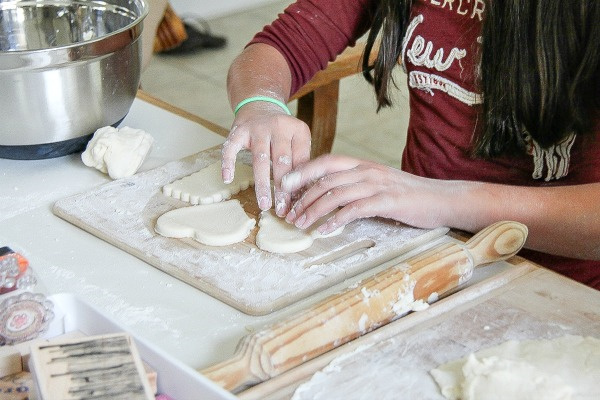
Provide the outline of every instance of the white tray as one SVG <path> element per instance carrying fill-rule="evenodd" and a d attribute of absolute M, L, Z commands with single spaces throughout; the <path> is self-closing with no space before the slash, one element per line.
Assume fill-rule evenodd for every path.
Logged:
<path fill-rule="evenodd" d="M 185 365 L 151 344 L 132 335 L 142 360 L 158 373 L 158 393 L 166 394 L 176 400 L 191 400 L 202 399 L 206 400 L 229 399 L 237 399 L 237 397 L 214 383 L 189 366 Z M 46 339 L 74 331 L 79 331 L 88 335 L 94 335 L 121 332 L 126 332 L 127 330 L 106 316 L 102 314 L 90 305 L 74 295 L 66 293 L 60 293 L 48 297 L 54 304 L 55 316 L 44 336 Z"/>

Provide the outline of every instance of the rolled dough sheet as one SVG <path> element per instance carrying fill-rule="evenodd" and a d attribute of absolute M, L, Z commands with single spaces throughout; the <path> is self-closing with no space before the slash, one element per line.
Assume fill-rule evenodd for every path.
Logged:
<path fill-rule="evenodd" d="M 567 335 L 556 339 L 545 339 L 520 341 L 512 340 L 491 348 L 472 353 L 468 357 L 445 364 L 430 371 L 446 400 L 466 400 L 481 399 L 494 400 L 509 399 L 513 400 L 538 399 L 553 400 L 600 399 L 600 340 L 592 337 Z"/>
<path fill-rule="evenodd" d="M 240 242 L 247 238 L 256 223 L 255 219 L 248 217 L 238 200 L 230 200 L 225 202 L 185 207 L 169 211 L 159 217 L 155 226 L 156 232 L 165 237 L 178 238 L 192 238 L 201 243 L 212 246 L 224 246 Z"/>
<path fill-rule="evenodd" d="M 540 286 L 534 289 L 546 294 L 532 295 L 524 288 L 533 283 L 526 279 L 512 291 L 505 292 L 458 313 L 447 310 L 454 307 L 451 302 L 445 306 L 440 304 L 441 311 L 436 311 L 435 306 L 428 309 L 435 315 L 430 321 L 435 323 L 403 329 L 384 340 L 374 331 L 360 340 L 358 348 L 339 354 L 325 367 L 313 375 L 311 379 L 297 387 L 293 400 L 338 399 L 369 399 L 386 400 L 411 399 L 445 400 L 430 371 L 451 361 L 463 359 L 470 354 L 494 347 L 511 340 L 525 342 L 534 340 L 562 338 L 569 334 L 581 337 L 595 336 L 598 331 L 598 313 L 589 311 L 590 307 L 582 305 L 569 312 L 555 310 L 546 297 L 557 284 L 561 286 L 552 295 L 559 299 L 570 299 L 574 302 L 584 300 L 586 295 L 571 293 L 572 286 L 565 286 L 562 279 L 557 279 L 548 273 L 535 282 Z M 578 399 L 590 400 L 598 398 L 596 388 L 591 397 L 572 397 Z M 582 377 L 578 376 L 569 385 L 580 386 Z M 402 325 L 410 319 L 410 315 L 394 323 Z M 547 311 L 540 311 L 540 303 L 548 306 Z M 600 378 L 595 374 L 594 382 L 598 382 Z M 500 263 L 487 268 L 501 267 Z M 566 363 L 563 368 L 570 368 Z"/>
<path fill-rule="evenodd" d="M 222 179 L 221 174 L 221 163 L 218 161 L 192 174 L 170 183 L 163 186 L 163 193 L 168 196 L 187 202 L 193 205 L 217 203 L 227 199 L 254 184 L 253 172 L 252 167 L 241 162 L 236 162 L 235 179 L 229 184 L 225 184 Z"/>
<path fill-rule="evenodd" d="M 340 234 L 343 230 L 343 226 L 328 235 L 323 235 L 316 230 L 329 215 L 314 224 L 312 228 L 307 230 L 301 230 L 291 224 L 287 223 L 284 219 L 277 216 L 273 210 L 260 212 L 259 230 L 256 237 L 256 245 L 262 250 L 274 253 L 286 254 L 299 252 L 307 249 L 312 246 L 315 239 L 335 236 Z"/>

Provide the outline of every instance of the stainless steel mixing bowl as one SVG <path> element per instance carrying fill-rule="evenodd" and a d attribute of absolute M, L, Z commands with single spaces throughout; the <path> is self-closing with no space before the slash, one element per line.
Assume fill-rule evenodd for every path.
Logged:
<path fill-rule="evenodd" d="M 104 126 L 117 124 L 127 115 L 138 89 L 141 70 L 141 40 L 142 22 L 147 13 L 147 6 L 144 0 L 67 1 L 63 0 L 0 0 L 0 157 L 18 159 L 40 159 L 60 156 L 82 150 L 95 130 Z"/>

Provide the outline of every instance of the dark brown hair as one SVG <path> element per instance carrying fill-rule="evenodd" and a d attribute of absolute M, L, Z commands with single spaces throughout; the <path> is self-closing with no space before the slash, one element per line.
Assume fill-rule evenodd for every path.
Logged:
<path fill-rule="evenodd" d="M 480 86 L 484 99 L 482 110 L 482 125 L 475 139 L 473 154 L 487 158 L 514 152 L 523 145 L 522 134 L 527 133 L 544 148 L 557 143 L 573 132 L 578 134 L 589 132 L 600 107 L 600 2 L 596 0 L 492 0 L 486 2 L 482 33 Z M 374 87 L 379 108 L 391 106 L 390 93 L 394 83 L 391 74 L 401 53 L 402 39 L 406 31 L 412 0 L 380 0 L 368 38 L 363 63 L 363 75 Z M 368 65 L 368 56 L 380 36 L 380 50 L 373 66 Z"/>

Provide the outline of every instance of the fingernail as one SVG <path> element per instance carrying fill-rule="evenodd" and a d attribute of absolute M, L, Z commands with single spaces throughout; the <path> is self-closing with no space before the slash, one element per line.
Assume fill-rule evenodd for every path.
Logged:
<path fill-rule="evenodd" d="M 298 172 L 292 172 L 283 176 L 281 186 L 283 190 L 287 192 L 291 192 L 295 190 L 300 183 L 301 179 L 301 174 Z"/>
<path fill-rule="evenodd" d="M 304 229 L 304 223 L 305 223 L 307 218 L 306 215 L 305 213 L 304 215 L 300 216 L 294 225 L 300 229 Z"/>
<path fill-rule="evenodd" d="M 288 223 L 292 223 L 295 219 L 296 218 L 296 214 L 295 209 L 291 209 L 287 216 L 286 215 L 286 220 Z"/>
<path fill-rule="evenodd" d="M 326 223 L 322 225 L 316 230 L 322 235 L 326 235 L 332 231 L 332 230 L 329 223 Z"/>
<path fill-rule="evenodd" d="M 267 210 L 270 208 L 269 199 L 265 196 L 261 196 L 258 202 L 258 204 L 260 209 L 263 210 Z"/>
<path fill-rule="evenodd" d="M 322 235 L 326 235 L 331 233 L 337 229 L 338 227 L 337 223 L 332 219 L 334 218 L 330 218 L 329 220 L 324 223 L 324 224 L 317 228 L 317 231 Z"/>
<path fill-rule="evenodd" d="M 285 203 L 283 202 L 277 202 L 276 200 L 276 205 L 275 210 L 277 215 L 279 216 L 283 216 L 283 211 L 285 207 Z"/>
<path fill-rule="evenodd" d="M 225 170 L 224 168 L 222 174 L 224 183 L 230 184 L 233 180 L 233 178 L 232 173 L 230 169 L 226 168 Z"/>
<path fill-rule="evenodd" d="M 285 198 L 283 193 L 276 193 L 275 196 L 275 210 L 277 215 L 281 217 L 284 214 L 286 206 Z"/>

